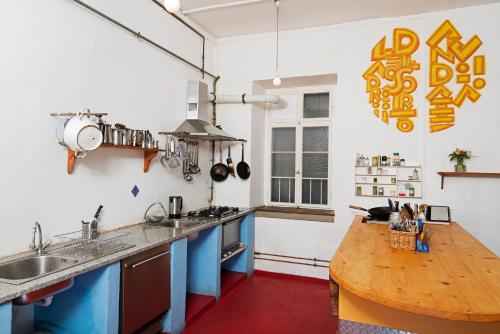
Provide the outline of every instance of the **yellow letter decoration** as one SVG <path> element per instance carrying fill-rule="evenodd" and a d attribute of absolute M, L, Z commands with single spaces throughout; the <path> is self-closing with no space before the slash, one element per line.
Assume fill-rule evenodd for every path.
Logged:
<path fill-rule="evenodd" d="M 393 30 L 393 44 L 391 49 L 386 46 L 386 38 L 385 36 L 372 48 L 371 57 L 372 64 L 362 76 L 366 81 L 366 91 L 369 95 L 369 102 L 373 108 L 374 115 L 379 118 L 384 122 L 389 124 L 389 118 L 396 118 L 396 125 L 399 130 L 403 132 L 409 132 L 413 130 L 414 126 L 412 118 L 417 117 L 417 111 L 413 105 L 413 93 L 417 87 L 417 80 L 411 75 L 414 71 L 420 69 L 420 64 L 411 58 L 413 54 L 418 48 L 420 43 L 416 33 L 406 28 L 397 28 Z"/>
<path fill-rule="evenodd" d="M 429 114 L 430 132 L 439 132 L 455 125 L 455 108 L 461 108 L 466 99 L 474 103 L 481 97 L 480 90 L 485 87 L 486 62 L 485 55 L 475 55 L 482 43 L 479 37 L 475 35 L 465 42 L 461 34 L 450 21 L 446 19 L 429 38 L 426 43 L 430 50 L 429 69 L 429 85 L 431 89 L 426 98 L 430 103 Z M 418 83 L 412 72 L 420 69 L 420 64 L 411 58 L 420 45 L 418 35 L 409 29 L 396 27 L 393 31 L 392 48 L 386 46 L 386 36 L 382 37 L 371 50 L 371 66 L 364 72 L 363 77 L 366 81 L 366 91 L 375 116 L 387 124 L 391 118 L 396 118 L 396 127 L 403 132 L 411 132 L 414 127 L 413 118 L 417 117 L 417 111 L 414 106 L 412 93 L 417 89 Z M 457 85 L 461 88 L 456 94 L 446 85 Z"/>
<path fill-rule="evenodd" d="M 430 104 L 429 114 L 430 132 L 442 131 L 455 125 L 455 107 L 460 108 L 467 98 L 474 103 L 481 97 L 480 91 L 486 84 L 484 77 L 486 73 L 485 60 L 485 55 L 474 55 L 483 42 L 475 35 L 466 42 L 462 42 L 462 36 L 450 21 L 446 19 L 427 41 L 430 51 L 429 84 L 431 90 L 426 97 Z M 456 83 L 462 87 L 454 97 L 452 91 L 446 86 L 455 78 Z"/>

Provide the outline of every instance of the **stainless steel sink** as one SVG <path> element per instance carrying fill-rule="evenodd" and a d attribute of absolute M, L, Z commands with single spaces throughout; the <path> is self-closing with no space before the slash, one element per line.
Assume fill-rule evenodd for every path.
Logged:
<path fill-rule="evenodd" d="M 206 220 L 204 219 L 188 218 L 182 218 L 178 219 L 170 219 L 164 220 L 161 222 L 156 225 L 167 227 L 178 228 L 190 228 L 195 226 L 206 222 Z"/>
<path fill-rule="evenodd" d="M 15 284 L 21 284 L 34 279 L 71 267 L 79 263 L 78 260 L 58 256 L 48 255 L 35 255 L 33 256 L 27 257 L 1 264 L 0 265 L 0 282 Z"/>

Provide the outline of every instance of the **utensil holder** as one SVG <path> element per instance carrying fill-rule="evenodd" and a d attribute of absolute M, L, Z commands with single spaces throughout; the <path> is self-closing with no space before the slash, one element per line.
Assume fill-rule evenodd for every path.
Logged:
<path fill-rule="evenodd" d="M 415 251 L 416 245 L 416 232 L 405 232 L 393 230 L 389 230 L 389 235 L 390 247 L 394 249 L 400 249 L 410 251 Z"/>

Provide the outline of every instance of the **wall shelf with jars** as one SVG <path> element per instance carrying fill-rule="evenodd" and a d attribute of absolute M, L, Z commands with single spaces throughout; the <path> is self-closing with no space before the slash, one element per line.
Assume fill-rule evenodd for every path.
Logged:
<path fill-rule="evenodd" d="M 402 160 L 404 164 L 404 159 L 399 160 L 399 155 L 394 155 L 396 159 L 388 157 L 380 157 L 380 156 L 368 158 L 358 154 L 356 158 L 355 173 L 355 195 L 362 197 L 385 197 L 408 198 L 422 198 L 423 183 L 422 182 L 422 165 L 401 165 Z"/>

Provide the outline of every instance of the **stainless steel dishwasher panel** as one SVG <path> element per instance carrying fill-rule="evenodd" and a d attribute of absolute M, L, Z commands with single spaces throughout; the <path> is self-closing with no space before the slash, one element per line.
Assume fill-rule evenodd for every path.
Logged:
<path fill-rule="evenodd" d="M 156 320 L 170 308 L 170 257 L 169 244 L 166 244 L 122 260 L 121 283 L 121 333 L 131 333 L 136 331 Z"/>

